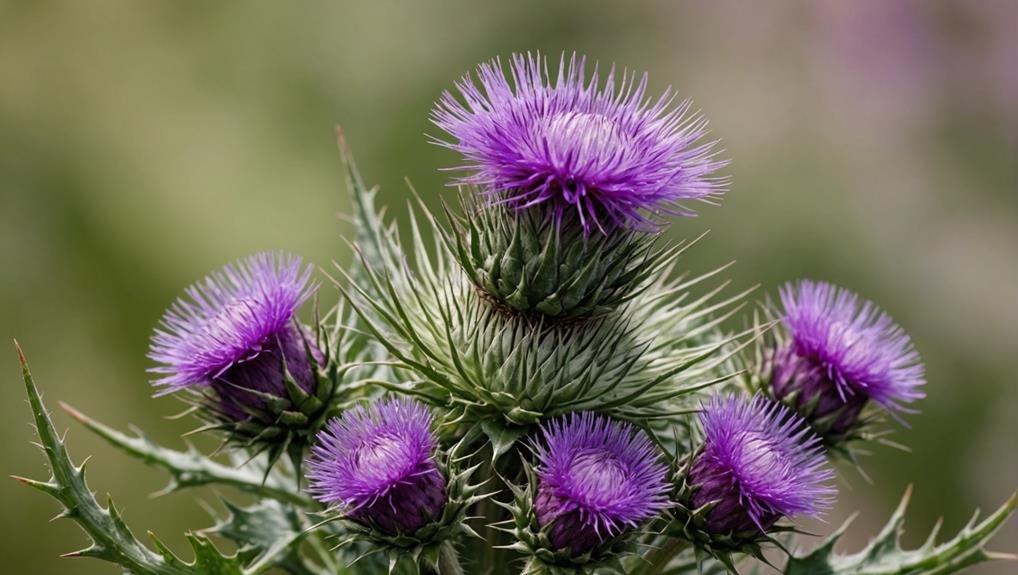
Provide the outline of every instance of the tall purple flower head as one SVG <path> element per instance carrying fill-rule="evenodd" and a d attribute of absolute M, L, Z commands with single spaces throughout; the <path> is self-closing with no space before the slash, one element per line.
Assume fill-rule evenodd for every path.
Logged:
<path fill-rule="evenodd" d="M 889 410 L 905 410 L 904 405 L 923 397 L 924 367 L 908 336 L 892 319 L 873 304 L 844 289 L 822 282 L 802 281 L 785 285 L 780 291 L 783 313 L 782 321 L 790 337 L 789 343 L 773 352 L 772 390 L 776 397 L 791 403 L 821 431 L 839 434 L 852 428 L 865 404 L 871 400 Z"/>
<path fill-rule="evenodd" d="M 709 503 L 715 503 L 706 516 L 707 529 L 714 534 L 757 534 L 767 532 L 780 517 L 794 515 L 817 516 L 831 504 L 835 490 L 825 483 L 833 478 L 833 472 L 827 464 L 819 438 L 814 435 L 804 420 L 786 407 L 761 395 L 749 400 L 733 395 L 727 396 L 717 395 L 707 403 L 699 416 L 704 434 L 703 446 L 690 467 L 687 482 L 693 486 L 692 506 L 695 510 Z"/>
<path fill-rule="evenodd" d="M 319 436 L 307 463 L 312 495 L 322 503 L 339 506 L 352 520 L 375 528 L 387 535 L 412 535 L 422 526 L 439 518 L 448 499 L 445 480 L 435 461 L 437 441 L 432 428 L 432 416 L 426 407 L 414 400 L 398 398 L 381 401 L 349 410 L 340 418 L 332 420 Z"/>
<path fill-rule="evenodd" d="M 557 75 L 553 77 L 543 56 L 515 54 L 506 71 L 499 59 L 478 66 L 476 83 L 469 74 L 457 83 L 460 99 L 446 91 L 432 113 L 432 121 L 452 136 L 452 142 L 437 142 L 465 155 L 466 163 L 458 168 L 467 173 L 454 182 L 461 185 L 475 185 L 498 201 L 520 210 L 545 204 L 558 219 L 567 211 L 574 211 L 585 231 L 621 226 L 656 228 L 661 215 L 694 215 L 683 203 L 692 200 L 712 201 L 723 193 L 725 180 L 711 175 L 727 163 L 716 158 L 715 142 L 702 142 L 708 122 L 699 114 L 689 114 L 689 100 L 673 106 L 675 97 L 670 88 L 656 100 L 647 95 L 647 76 L 623 72 L 619 78 L 613 66 L 602 83 L 596 66 L 588 79 L 584 58 L 561 59 Z"/>
<path fill-rule="evenodd" d="M 261 395 L 286 396 L 284 378 L 287 371 L 301 388 L 312 393 L 316 386 L 315 367 L 309 356 L 320 363 L 321 355 L 307 329 L 299 326 L 295 319 L 296 311 L 315 289 L 310 283 L 311 267 L 303 265 L 299 258 L 280 254 L 260 253 L 226 266 L 193 285 L 167 310 L 153 336 L 149 357 L 161 364 L 150 371 L 161 375 L 154 383 L 164 394 L 187 388 L 212 388 L 220 400 L 217 409 L 224 418 L 241 421 L 266 407 Z"/>
<path fill-rule="evenodd" d="M 562 417 L 542 426 L 543 442 L 536 445 L 538 487 L 535 505 L 538 522 L 542 528 L 551 524 L 550 541 L 556 549 L 569 548 L 574 556 L 583 554 L 608 539 L 649 519 L 668 506 L 667 466 L 663 463 L 656 448 L 644 434 L 633 427 L 589 412 Z"/>

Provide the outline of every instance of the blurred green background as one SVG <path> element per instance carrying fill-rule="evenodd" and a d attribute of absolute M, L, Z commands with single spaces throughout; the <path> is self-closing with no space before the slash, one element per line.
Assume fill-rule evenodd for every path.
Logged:
<path fill-rule="evenodd" d="M 59 398 L 117 427 L 136 423 L 173 446 L 189 423 L 165 420 L 181 406 L 171 398 L 153 400 L 145 371 L 148 337 L 161 312 L 184 287 L 214 267 L 257 250 L 286 249 L 322 266 L 351 257 L 340 237 L 350 229 L 335 216 L 348 208 L 332 128 L 342 122 L 367 179 L 382 186 L 382 200 L 403 216 L 407 176 L 431 202 L 450 194 L 437 168 L 455 163 L 454 155 L 426 142 L 430 104 L 461 75 L 489 57 L 536 48 L 554 56 L 565 50 L 649 72 L 655 91 L 671 84 L 705 111 L 732 159 L 733 186 L 723 205 L 671 226 L 674 238 L 713 232 L 684 262 L 697 271 L 737 259 L 730 275 L 738 287 L 761 283 L 765 291 L 796 277 L 822 278 L 848 286 L 879 302 L 911 333 L 929 368 L 928 400 L 895 439 L 912 447 L 911 455 L 880 447 L 863 462 L 873 484 L 849 469 L 831 523 L 862 511 L 846 542 L 857 546 L 885 519 L 909 481 L 916 485 L 906 540 L 915 544 L 942 514 L 947 530 L 959 529 L 974 507 L 995 507 L 1018 485 L 1016 357 L 1018 346 L 1018 205 L 1015 192 L 1018 112 L 1018 3 L 1002 0 L 965 2 L 825 2 L 745 3 L 443 2 L 286 3 L 198 2 L 0 2 L 0 335 L 19 338 L 52 407 Z M 181 550 L 184 529 L 208 526 L 206 514 L 185 494 L 150 500 L 164 478 L 109 448 L 57 412 L 75 457 L 93 454 L 89 479 L 98 493 L 113 492 L 138 534 L 151 529 Z M 100 561 L 56 559 L 85 541 L 70 522 L 46 523 L 57 507 L 44 496 L 9 481 L 0 484 L 3 573 L 116 573 Z M 0 426 L 4 472 L 42 477 L 42 456 L 35 450 L 13 350 L 5 343 Z M 997 547 L 1018 552 L 1018 521 L 996 538 Z M 1014 564 L 980 567 L 979 573 L 1013 573 Z"/>

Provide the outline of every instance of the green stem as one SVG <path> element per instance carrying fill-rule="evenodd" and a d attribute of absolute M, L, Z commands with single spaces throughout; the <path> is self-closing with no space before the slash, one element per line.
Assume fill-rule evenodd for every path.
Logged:
<path fill-rule="evenodd" d="M 657 575 L 664 572 L 665 569 L 672 560 L 688 546 L 688 542 L 684 540 L 672 537 L 669 537 L 659 546 L 650 550 L 643 558 L 644 560 L 634 567 L 630 575 Z"/>
<path fill-rule="evenodd" d="M 438 575 L 463 575 L 464 572 L 460 564 L 456 550 L 450 541 L 446 540 L 441 543 L 438 561 Z"/>
<path fill-rule="evenodd" d="M 316 530 L 310 532 L 305 539 L 314 551 L 328 572 L 338 574 L 346 571 L 342 568 L 335 558 L 335 557 L 323 540 L 319 532 Z"/>
<path fill-rule="evenodd" d="M 502 508 L 495 504 L 490 497 L 477 504 L 476 513 L 481 519 L 481 524 L 478 530 L 483 539 L 471 539 L 467 543 L 471 559 L 476 562 L 477 573 L 497 573 L 509 562 L 508 551 L 497 546 L 507 543 L 505 534 L 490 526 L 505 519 Z M 485 484 L 487 489 L 493 489 L 500 481 L 491 462 L 492 455 L 490 443 L 477 452 L 474 457 L 482 465 L 478 471 L 480 481 Z M 504 468 L 506 455 L 501 462 Z"/>

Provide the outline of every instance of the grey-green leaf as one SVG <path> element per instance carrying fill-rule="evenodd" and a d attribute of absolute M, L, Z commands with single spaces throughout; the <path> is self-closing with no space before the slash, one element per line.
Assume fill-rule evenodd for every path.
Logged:
<path fill-rule="evenodd" d="M 71 461 L 62 439 L 56 431 L 33 380 L 25 357 L 18 346 L 18 353 L 24 381 L 32 410 L 40 443 L 49 462 L 52 476 L 45 482 L 16 477 L 21 482 L 45 492 L 59 501 L 66 508 L 60 516 L 73 519 L 93 541 L 89 547 L 65 555 L 99 558 L 119 565 L 134 575 L 246 575 L 238 558 L 222 555 L 204 536 L 190 535 L 189 540 L 195 552 L 195 561 L 188 563 L 178 558 L 153 537 L 160 552 L 152 551 L 134 536 L 110 500 L 105 508 L 97 502 L 85 479 L 84 466 L 76 466 Z"/>
<path fill-rule="evenodd" d="M 77 421 L 117 448 L 149 465 L 167 470 L 171 477 L 171 484 L 163 491 L 168 492 L 186 488 L 212 484 L 227 485 L 255 495 L 288 502 L 306 507 L 315 505 L 310 498 L 289 486 L 289 482 L 279 480 L 271 475 L 266 478 L 264 474 L 250 468 L 226 466 L 204 456 L 192 448 L 186 451 L 178 451 L 161 446 L 139 432 L 135 437 L 128 436 L 93 419 L 61 401 L 60 406 Z"/>
<path fill-rule="evenodd" d="M 269 566 L 276 566 L 293 575 L 318 575 L 325 572 L 305 560 L 298 551 L 298 543 L 305 534 L 308 526 L 298 510 L 279 501 L 264 499 L 245 508 L 222 497 L 222 502 L 228 513 L 227 517 L 218 519 L 216 525 L 203 531 L 221 536 L 237 543 L 238 554 L 244 561 Z"/>
<path fill-rule="evenodd" d="M 862 550 L 854 554 L 842 555 L 834 552 L 834 546 L 852 521 L 847 522 L 813 551 L 802 555 L 792 554 L 784 569 L 785 575 L 946 575 L 985 561 L 999 559 L 1014 560 L 1016 556 L 988 551 L 984 548 L 988 541 L 1012 514 L 1018 502 L 1018 493 L 1013 494 L 999 509 L 979 523 L 978 512 L 963 529 L 947 542 L 936 545 L 936 528 L 922 546 L 913 550 L 902 550 L 899 540 L 903 530 L 904 518 L 911 492 L 909 487 L 895 512 L 880 533 Z"/>

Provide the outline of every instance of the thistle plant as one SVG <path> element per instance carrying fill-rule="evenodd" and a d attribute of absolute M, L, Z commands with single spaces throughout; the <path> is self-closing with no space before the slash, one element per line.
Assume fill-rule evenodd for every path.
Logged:
<path fill-rule="evenodd" d="M 210 453 L 160 446 L 146 436 L 123 434 L 64 404 L 69 415 L 125 453 L 169 473 L 168 493 L 211 484 L 226 491 L 212 527 L 187 534 L 195 558 L 179 558 L 153 535 L 152 548 L 136 538 L 112 503 L 98 503 L 50 418 L 19 347 L 19 357 L 38 436 L 52 473 L 50 480 L 17 479 L 55 498 L 93 541 L 73 555 L 100 558 L 136 575 L 411 573 L 549 574 L 734 572 L 763 560 L 787 575 L 832 574 L 944 575 L 1003 555 L 984 548 L 1016 506 L 1016 497 L 944 542 L 904 551 L 898 544 L 907 498 L 868 547 L 850 556 L 832 552 L 841 531 L 814 543 L 792 523 L 799 517 L 820 518 L 836 499 L 834 457 L 856 457 L 867 442 L 886 443 L 884 416 L 914 412 L 925 382 L 922 362 L 906 332 L 873 304 L 829 283 L 802 281 L 781 287 L 779 304 L 767 299 L 746 313 L 753 288 L 729 292 L 723 266 L 699 275 L 687 271 L 682 254 L 706 241 L 669 242 L 661 232 L 673 221 L 688 222 L 696 204 L 716 204 L 728 186 L 724 159 L 704 117 L 671 92 L 651 96 L 646 75 L 605 71 L 576 55 L 552 65 L 538 54 L 485 63 L 437 102 L 431 119 L 446 135 L 433 141 L 463 155 L 450 184 L 458 189 L 438 214 L 417 201 L 405 232 L 384 218 L 339 132 L 356 225 L 353 261 L 316 271 L 291 255 L 258 254 L 228 265 L 185 290 L 157 326 L 151 345 L 155 393 L 179 396 L 221 446 Z M 340 303 L 321 315 L 316 294 L 325 288 L 338 290 Z M 235 553 L 220 552 L 213 538 L 232 541 Z M 229 492 L 247 495 L 242 505 Z"/>

